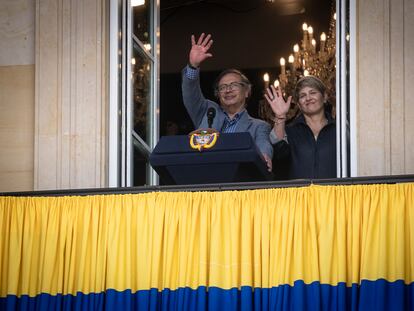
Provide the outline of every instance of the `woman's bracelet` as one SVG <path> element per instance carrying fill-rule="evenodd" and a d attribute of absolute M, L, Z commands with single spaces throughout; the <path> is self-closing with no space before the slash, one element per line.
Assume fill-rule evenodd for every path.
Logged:
<path fill-rule="evenodd" d="M 286 117 L 275 117 L 274 120 L 273 119 L 275 125 L 281 124 L 285 122 L 286 121 Z"/>

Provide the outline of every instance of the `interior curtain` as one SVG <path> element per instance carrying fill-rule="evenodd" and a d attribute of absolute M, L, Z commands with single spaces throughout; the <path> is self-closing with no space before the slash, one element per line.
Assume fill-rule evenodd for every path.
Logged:
<path fill-rule="evenodd" d="M 94 310 L 103 309 L 172 310 L 394 310 L 414 309 L 414 183 L 384 185 L 366 185 L 312 186 L 295 188 L 212 192 L 160 192 L 137 194 L 49 197 L 0 197 L 0 310 Z"/>

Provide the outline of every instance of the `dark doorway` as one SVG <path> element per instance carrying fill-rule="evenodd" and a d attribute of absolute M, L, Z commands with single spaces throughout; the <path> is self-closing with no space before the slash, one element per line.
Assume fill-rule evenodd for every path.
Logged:
<path fill-rule="evenodd" d="M 176 134 L 186 134 L 194 129 L 182 103 L 181 90 L 181 69 L 186 65 L 191 44 L 190 39 L 191 34 L 198 36 L 203 32 L 212 34 L 214 42 L 212 49 L 213 57 L 204 63 L 201 69 L 201 87 L 206 98 L 214 99 L 212 84 L 219 72 L 226 68 L 237 68 L 244 72 L 253 84 L 253 93 L 248 105 L 249 114 L 258 118 L 258 104 L 262 97 L 264 87 L 263 74 L 267 71 L 273 80 L 280 73 L 279 62 L 280 57 L 288 57 L 295 43 L 299 43 L 302 38 L 302 24 L 305 22 L 313 26 L 315 39 L 319 38 L 320 33 L 328 31 L 334 2 L 330 0 L 276 0 L 272 1 L 258 0 L 247 1 L 239 0 L 197 1 L 173 0 L 161 0 L 160 5 L 160 130 L 161 135 Z"/>

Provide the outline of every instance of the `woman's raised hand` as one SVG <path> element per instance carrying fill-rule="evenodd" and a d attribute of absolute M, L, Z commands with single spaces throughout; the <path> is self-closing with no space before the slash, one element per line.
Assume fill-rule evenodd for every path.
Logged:
<path fill-rule="evenodd" d="M 286 116 L 289 110 L 291 102 L 292 96 L 288 96 L 287 102 L 283 97 L 283 95 L 281 90 L 279 86 L 275 88 L 272 84 L 270 87 L 266 89 L 266 93 L 264 95 L 265 98 L 271 107 L 276 117 L 277 118 L 281 119 L 286 118 Z"/>

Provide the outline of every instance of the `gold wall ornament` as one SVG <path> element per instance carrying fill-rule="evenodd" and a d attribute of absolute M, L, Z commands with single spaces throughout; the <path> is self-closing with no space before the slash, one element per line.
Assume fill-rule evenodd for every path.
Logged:
<path fill-rule="evenodd" d="M 328 95 L 328 101 L 332 109 L 332 116 L 335 117 L 336 92 L 336 14 L 333 12 L 330 22 L 328 34 L 322 32 L 319 37 L 319 48 L 318 50 L 313 27 L 304 22 L 302 26 L 303 37 L 300 45 L 296 43 L 293 47 L 293 54 L 289 54 L 287 63 L 284 57 L 280 58 L 280 72 L 276 81 L 272 84 L 281 88 L 285 99 L 293 95 L 296 84 L 300 78 L 309 75 L 313 75 L 319 78 L 326 86 Z M 274 114 L 270 106 L 264 98 L 259 103 L 259 116 L 268 123 L 273 124 Z M 287 122 L 293 119 L 299 112 L 296 104 L 292 98 L 291 106 L 287 116 Z M 265 89 L 269 86 L 268 74 L 266 73 L 267 80 L 264 81 Z"/>

